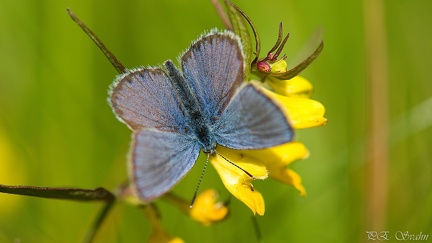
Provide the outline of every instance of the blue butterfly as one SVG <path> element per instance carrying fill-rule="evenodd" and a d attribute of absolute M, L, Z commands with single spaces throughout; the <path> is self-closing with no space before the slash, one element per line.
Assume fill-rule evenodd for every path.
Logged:
<path fill-rule="evenodd" d="M 164 64 L 165 69 L 160 67 L 133 69 L 119 76 L 112 86 L 109 100 L 114 112 L 133 132 L 133 140 L 130 153 L 130 179 L 140 199 L 147 202 L 157 198 L 168 191 L 181 180 L 194 165 L 201 151 L 212 156 L 216 154 L 216 144 L 238 150 L 267 148 L 291 141 L 293 137 L 293 129 L 279 106 L 262 93 L 256 85 L 244 82 L 245 59 L 239 38 L 233 32 L 212 30 L 211 32 L 201 37 L 190 46 L 180 58 L 181 72 L 169 59 Z"/>

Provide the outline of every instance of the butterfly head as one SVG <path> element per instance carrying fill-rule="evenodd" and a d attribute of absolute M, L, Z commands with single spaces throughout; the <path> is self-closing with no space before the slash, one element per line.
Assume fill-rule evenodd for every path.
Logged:
<path fill-rule="evenodd" d="M 216 150 L 215 152 L 216 147 L 216 143 L 214 142 L 215 143 L 211 143 L 207 145 L 203 145 L 202 150 L 205 153 L 212 155 L 216 154 Z"/>

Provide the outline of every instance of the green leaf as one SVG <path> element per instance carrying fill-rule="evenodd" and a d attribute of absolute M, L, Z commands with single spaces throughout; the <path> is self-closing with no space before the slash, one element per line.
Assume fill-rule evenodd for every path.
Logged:
<path fill-rule="evenodd" d="M 253 53 L 251 41 L 251 35 L 248 29 L 248 21 L 251 25 L 250 19 L 235 5 L 229 1 L 225 1 L 226 7 L 227 7 L 228 15 L 232 25 L 234 33 L 235 33 L 239 36 L 241 40 L 243 45 L 243 49 L 245 56 L 246 67 L 245 68 L 245 80 L 248 80 L 250 74 L 251 68 L 251 63 L 253 62 L 252 57 Z M 257 41 L 257 48 L 259 54 L 259 50 L 258 43 Z"/>

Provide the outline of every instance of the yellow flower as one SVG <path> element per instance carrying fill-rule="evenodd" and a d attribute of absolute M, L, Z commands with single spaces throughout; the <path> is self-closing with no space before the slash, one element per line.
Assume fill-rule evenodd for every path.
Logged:
<path fill-rule="evenodd" d="M 314 100 L 309 99 L 313 89 L 312 84 L 303 77 L 297 76 L 288 80 L 281 80 L 271 76 L 272 75 L 266 75 L 265 84 L 269 86 L 272 90 L 266 89 L 266 85 L 262 85 L 262 91 L 276 103 L 282 107 L 285 114 L 288 117 L 291 124 L 295 129 L 301 129 L 325 125 L 328 119 L 324 118 L 325 109 L 322 104 Z M 270 65 L 271 65 L 271 73 L 284 73 L 287 69 L 287 64 L 285 60 L 280 60 Z M 259 85 L 261 83 L 252 81 Z"/>
<path fill-rule="evenodd" d="M 307 158 L 309 156 L 309 152 L 303 144 L 299 142 L 291 142 L 270 148 L 257 150 L 245 150 L 240 152 L 253 157 L 265 164 L 267 169 L 269 172 L 269 177 L 271 178 L 292 186 L 298 190 L 302 196 L 306 194 L 305 188 L 302 185 L 300 176 L 297 173 L 287 167 L 294 161 Z"/>
<path fill-rule="evenodd" d="M 192 207 L 190 207 L 190 201 L 186 201 L 178 196 L 171 192 L 168 193 L 163 196 L 163 199 L 169 202 L 176 207 L 185 214 L 189 216 L 194 220 L 206 226 L 208 226 L 216 222 L 221 221 L 227 217 L 229 210 L 223 202 L 216 202 L 219 196 L 215 189 L 207 189 L 201 193 L 197 196 Z"/>
<path fill-rule="evenodd" d="M 225 160 L 224 158 L 217 154 L 211 157 L 210 161 L 220 175 L 223 183 L 230 193 L 249 207 L 255 215 L 255 213 L 263 216 L 265 209 L 265 205 L 261 193 L 254 189 L 251 183 L 254 179 L 265 179 L 269 176 L 267 170 L 264 164 L 254 158 L 241 153 L 237 150 L 233 150 L 220 146 L 215 149 L 226 158 L 234 163 L 239 167 L 251 174 L 255 177 L 252 178 L 243 171 Z"/>
<path fill-rule="evenodd" d="M 267 75 L 265 82 L 272 88 L 275 93 L 286 96 L 292 96 L 296 97 L 309 98 L 313 91 L 313 87 L 311 83 L 307 80 L 301 76 L 297 76 L 291 79 L 287 80 L 281 80 L 271 75 Z M 271 69 L 271 73 L 276 74 L 287 72 L 287 62 L 283 59 L 282 59 L 274 63 L 270 63 Z"/>
<path fill-rule="evenodd" d="M 270 148 L 255 150 L 234 150 L 219 146 L 215 149 L 222 155 L 237 166 L 232 165 L 219 155 L 213 156 L 210 160 L 213 165 L 219 174 L 226 188 L 237 198 L 248 206 L 254 214 L 263 215 L 265 210 L 263 197 L 259 192 L 254 189 L 251 183 L 253 179 L 266 179 L 267 175 L 271 178 L 276 180 L 282 183 L 290 185 L 297 189 L 302 196 L 306 195 L 306 190 L 302 184 L 300 175 L 288 167 L 294 161 L 307 158 L 309 153 L 303 143 L 295 141 Z M 312 92 L 313 88 L 310 82 L 303 78 L 298 76 L 288 80 L 280 80 L 270 75 L 273 73 L 286 73 L 287 67 L 285 60 L 280 60 L 271 64 L 271 69 L 264 85 L 261 85 L 263 92 L 271 99 L 281 107 L 294 129 L 301 129 L 325 125 L 328 120 L 324 117 L 325 111 L 324 106 L 319 102 L 309 99 Z M 265 89 L 266 85 L 272 90 Z"/>
<path fill-rule="evenodd" d="M 311 83 L 304 78 L 299 76 L 297 76 L 289 80 L 280 80 L 274 77 L 271 76 L 266 79 L 268 85 L 278 94 L 293 97 L 305 98 L 309 98 L 312 93 L 313 89 L 313 87 Z"/>
<path fill-rule="evenodd" d="M 324 106 L 320 103 L 316 101 L 309 99 L 296 97 L 292 97 L 280 95 L 266 89 L 263 89 L 264 93 L 274 101 L 282 106 L 284 112 L 289 119 L 293 128 L 298 129 L 308 128 L 312 127 L 321 126 L 326 124 L 327 120 L 324 116 L 325 110 Z"/>
<path fill-rule="evenodd" d="M 244 203 L 251 209 L 254 214 L 264 215 L 265 207 L 263 196 L 258 191 L 254 189 L 251 183 L 253 179 L 267 179 L 267 174 L 271 178 L 292 186 L 297 189 L 302 196 L 306 195 L 306 191 L 301 182 L 300 176 L 295 172 L 287 167 L 288 165 L 297 160 L 307 158 L 309 153 L 303 144 L 299 142 L 291 142 L 270 148 L 257 150 L 232 150 L 218 145 L 217 151 L 229 160 L 255 177 L 252 178 L 243 171 L 235 166 L 231 164 L 219 155 L 213 156 L 210 160 L 213 165 L 219 174 L 225 186 L 231 194 Z"/>
<path fill-rule="evenodd" d="M 217 202 L 218 194 L 215 189 L 207 189 L 198 195 L 196 199 L 192 208 L 191 207 L 189 213 L 192 218 L 206 226 L 208 226 L 215 222 L 221 221 L 223 219 L 228 215 L 228 208 L 221 202 Z"/>
<path fill-rule="evenodd" d="M 275 62 L 269 62 L 271 69 L 270 73 L 283 73 L 287 71 L 287 66 L 288 66 L 285 60 L 283 59 L 281 59 Z"/>

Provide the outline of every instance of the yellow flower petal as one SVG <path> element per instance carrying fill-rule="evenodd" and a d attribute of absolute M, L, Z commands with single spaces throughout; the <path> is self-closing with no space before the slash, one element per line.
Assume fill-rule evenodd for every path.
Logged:
<path fill-rule="evenodd" d="M 194 220 L 206 226 L 208 226 L 216 222 L 223 220 L 228 214 L 228 208 L 221 202 L 216 202 L 219 196 L 215 189 L 208 189 L 198 194 L 192 207 L 190 207 L 191 200 L 187 201 L 171 192 L 165 194 L 162 198 L 168 202 L 175 206 L 184 213 L 189 216 Z"/>
<path fill-rule="evenodd" d="M 287 115 L 292 125 L 296 129 L 300 129 L 321 126 L 326 124 L 327 120 L 324 116 L 325 110 L 324 106 L 320 103 L 316 101 L 308 99 L 295 97 L 289 97 L 280 95 L 268 90 L 263 88 L 262 91 L 272 99 L 281 105 L 284 109 L 285 114 Z"/>
<path fill-rule="evenodd" d="M 313 90 L 313 87 L 311 83 L 304 78 L 299 76 L 297 76 L 289 80 L 280 80 L 276 78 L 269 75 L 267 79 L 266 78 L 267 83 L 275 92 L 275 93 L 286 96 L 292 96 L 304 98 L 309 98 Z"/>
<path fill-rule="evenodd" d="M 253 179 L 265 179 L 268 175 L 266 168 L 263 164 L 251 157 L 243 154 L 238 151 L 225 148 L 219 145 L 216 150 L 230 161 L 236 164 L 239 168 L 231 164 L 219 155 L 212 156 L 210 160 L 220 176 L 224 185 L 231 194 L 244 203 L 251 209 L 254 214 L 257 213 L 262 216 L 265 211 L 264 199 L 260 193 L 254 189 L 251 183 Z M 240 169 L 241 168 L 255 177 L 252 178 Z"/>
<path fill-rule="evenodd" d="M 212 189 L 208 189 L 198 195 L 193 206 L 190 210 L 190 216 L 195 220 L 201 223 L 206 226 L 208 226 L 215 222 L 222 220 L 228 215 L 228 209 L 223 203 L 215 201 L 218 199 L 218 193 Z"/>
<path fill-rule="evenodd" d="M 277 168 L 284 167 L 299 159 L 304 159 L 308 157 L 309 153 L 303 143 L 299 142 L 291 142 L 269 148 L 256 150 L 243 150 L 242 152 L 257 159 L 261 161 L 266 165 L 267 169 L 271 169 L 277 167 Z"/>
<path fill-rule="evenodd" d="M 305 196 L 306 195 L 306 191 L 303 185 L 302 184 L 300 175 L 294 171 L 290 169 L 286 168 L 278 170 L 270 171 L 270 174 L 271 178 L 276 180 L 282 183 L 287 184 L 292 186 L 298 190 L 301 196 Z"/>
<path fill-rule="evenodd" d="M 257 150 L 247 150 L 241 151 L 244 153 L 258 159 L 263 162 L 266 166 L 269 172 L 269 176 L 273 179 L 277 180 L 285 184 L 291 185 L 299 191 L 302 196 L 306 194 L 305 188 L 303 186 L 301 182 L 301 177 L 295 172 L 287 168 L 288 165 L 295 161 L 300 159 L 304 159 L 308 157 L 309 153 L 303 143 L 297 142 L 291 142 L 270 148 Z"/>
<path fill-rule="evenodd" d="M 312 92 L 313 88 L 312 84 L 303 77 L 297 76 L 291 79 L 287 80 L 281 80 L 272 76 L 273 75 L 268 75 L 266 80 L 266 82 L 276 93 L 287 96 L 296 96 L 305 98 L 309 98 Z M 282 73 L 287 72 L 287 62 L 282 59 L 272 64 L 270 64 L 271 68 L 271 73 Z"/>
<path fill-rule="evenodd" d="M 282 73 L 287 72 L 287 66 L 288 66 L 286 61 L 282 59 L 274 63 L 270 63 L 271 71 L 271 73 Z"/>

